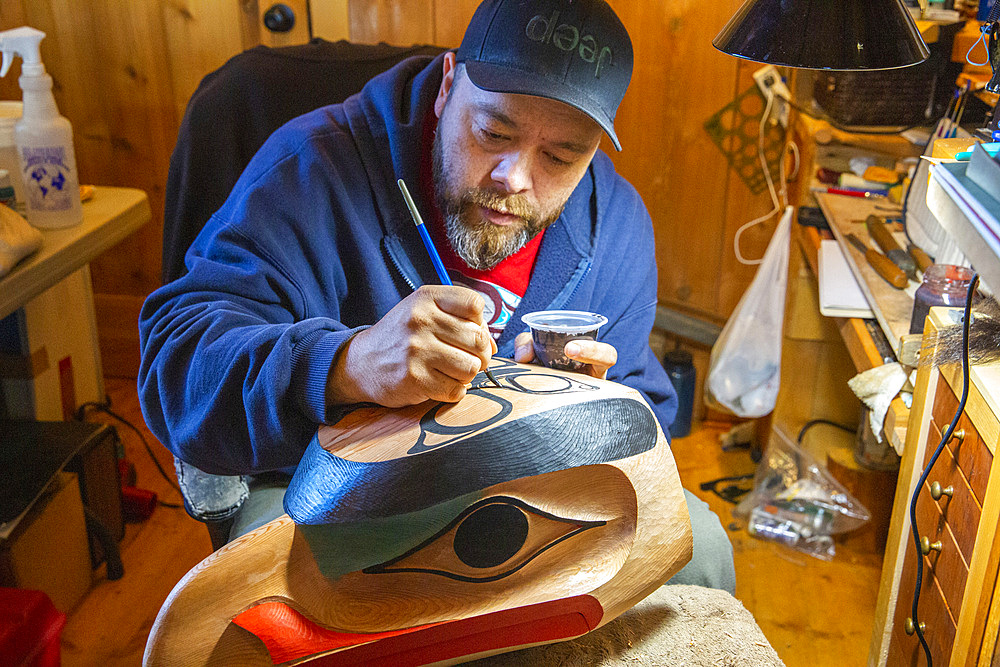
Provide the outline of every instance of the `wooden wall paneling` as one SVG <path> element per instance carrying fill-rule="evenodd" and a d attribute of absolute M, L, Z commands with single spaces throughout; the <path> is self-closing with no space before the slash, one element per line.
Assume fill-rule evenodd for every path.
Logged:
<path fill-rule="evenodd" d="M 636 57 L 632 82 L 616 117 L 616 127 L 624 149 L 620 154 L 610 151 L 617 168 L 641 193 L 655 225 L 660 303 L 721 322 L 729 314 L 718 308 L 720 262 L 729 178 L 727 160 L 714 144 L 702 124 L 733 99 L 737 60 L 713 49 L 710 41 L 738 6 L 739 2 L 660 2 L 653 0 L 630 2 L 618 0 L 611 3 L 630 32 Z"/>
<path fill-rule="evenodd" d="M 461 43 L 466 27 L 471 19 L 476 8 L 479 4 L 479 0 L 435 0 L 435 44 L 442 46 L 457 48 Z"/>
<path fill-rule="evenodd" d="M 329 41 L 350 40 L 349 0 L 310 0 L 308 4 L 310 19 L 311 37 L 320 37 Z"/>
<path fill-rule="evenodd" d="M 81 183 L 134 186 L 149 193 L 153 211 L 162 211 L 162 186 L 166 176 L 166 159 L 176 134 L 176 120 L 170 90 L 170 75 L 163 55 L 165 51 L 158 7 L 152 0 L 128 3 L 119 1 L 78 3 L 67 0 L 25 3 L 26 22 L 46 32 L 43 57 L 54 80 L 54 91 L 60 111 L 73 123 L 75 148 Z M 159 282 L 160 226 L 151 224 L 93 263 L 95 292 L 145 294 Z"/>
<path fill-rule="evenodd" d="M 16 27 L 26 24 L 24 4 L 22 0 L 0 0 L 0 23 L 4 26 L 11 26 Z"/>
<path fill-rule="evenodd" d="M 259 43 L 262 27 L 258 19 L 257 2 L 240 3 L 229 0 L 161 0 L 160 4 L 166 48 L 166 60 L 169 68 L 177 121 L 182 118 L 188 102 L 203 77 L 223 64 L 232 56 Z"/>
<path fill-rule="evenodd" d="M 104 376 L 137 378 L 139 369 L 138 319 L 145 296 L 125 294 L 95 294 L 94 303 L 100 353 Z"/>
<path fill-rule="evenodd" d="M 153 221 L 91 264 L 103 351 L 113 352 L 104 367 L 109 374 L 133 372 L 139 355 L 135 322 L 142 299 L 159 284 L 164 188 L 170 157 L 186 102 L 203 76 L 259 40 L 257 2 L 226 0 L 96 0 L 85 4 L 68 0 L 7 0 L 0 4 L 0 30 L 29 24 L 48 33 L 42 44 L 43 59 L 54 80 L 54 92 L 60 111 L 74 124 L 74 143 L 82 183 L 138 187 L 149 194 Z M 18 64 L 0 84 L 0 97 L 20 100 L 21 94 L 16 82 L 19 70 Z M 131 350 L 132 359 L 119 368 L 115 360 Z"/>
<path fill-rule="evenodd" d="M 412 0 L 349 0 L 350 39 L 355 42 L 368 43 L 376 43 L 382 41 L 395 45 L 428 44 L 436 44 L 434 19 L 437 5 L 442 3 L 450 7 L 450 3 L 445 0 L 433 0 L 429 2 L 416 2 Z"/>

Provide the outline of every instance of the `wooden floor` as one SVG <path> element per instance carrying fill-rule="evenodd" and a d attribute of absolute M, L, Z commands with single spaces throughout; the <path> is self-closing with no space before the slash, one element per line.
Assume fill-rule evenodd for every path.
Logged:
<path fill-rule="evenodd" d="M 763 632 L 789 667 L 855 666 L 865 664 L 876 599 L 881 555 L 850 544 L 838 546 L 838 555 L 830 562 L 821 561 L 769 542 L 758 540 L 739 529 L 728 531 L 736 554 L 737 596 L 754 615 Z M 205 526 L 187 517 L 183 509 L 158 508 L 147 522 L 129 526 L 121 547 L 126 576 L 112 583 L 103 579 L 103 567 L 95 572 L 95 583 L 90 593 L 70 614 L 62 639 L 64 665 L 139 665 L 147 634 L 163 601 L 178 580 L 211 551 Z M 724 476 L 752 472 L 754 468 L 747 451 L 721 452 L 717 439 L 727 425 L 697 425 L 691 436 L 674 441 L 674 453 L 684 485 L 708 502 L 726 526 L 732 523 L 731 504 L 698 489 L 700 483 Z M 106 382 L 114 410 L 142 430 L 164 467 L 172 473 L 172 457 L 144 428 L 132 379 L 108 378 Z M 115 424 L 125 443 L 126 455 L 136 466 L 139 487 L 156 491 L 162 501 L 177 502 L 179 498 L 158 473 L 136 435 L 126 427 Z M 94 415 L 90 419 L 115 423 L 114 419 Z"/>

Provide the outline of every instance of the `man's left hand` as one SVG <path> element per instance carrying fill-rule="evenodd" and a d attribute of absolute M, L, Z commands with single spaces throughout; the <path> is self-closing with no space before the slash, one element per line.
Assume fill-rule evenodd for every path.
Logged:
<path fill-rule="evenodd" d="M 586 340 L 573 340 L 566 344 L 564 351 L 567 357 L 588 365 L 587 371 L 594 377 L 606 380 L 607 370 L 617 362 L 617 350 L 612 345 L 602 342 Z M 522 363 L 531 363 L 535 357 L 532 345 L 532 337 L 530 332 L 524 332 L 515 337 L 515 361 Z"/>

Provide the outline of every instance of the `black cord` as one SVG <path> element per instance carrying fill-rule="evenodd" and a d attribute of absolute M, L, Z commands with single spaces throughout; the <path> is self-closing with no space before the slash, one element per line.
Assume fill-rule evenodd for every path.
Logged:
<path fill-rule="evenodd" d="M 923 635 L 918 618 L 918 601 L 922 583 L 923 567 L 923 559 L 920 542 L 920 537 L 916 521 L 916 505 L 919 494 L 946 443 L 951 439 L 958 421 L 965 408 L 968 397 L 970 380 L 969 335 L 971 324 L 971 312 L 973 299 L 979 280 L 978 274 L 974 274 L 967 291 L 963 325 L 963 355 L 962 359 L 963 381 L 962 393 L 957 410 L 950 424 L 943 434 L 932 456 L 922 472 L 912 496 L 909 509 L 912 533 L 917 555 L 917 577 L 912 602 L 911 617 L 915 631 L 922 646 L 927 660 L 928 667 L 932 667 L 932 657 L 927 643 Z"/>
<path fill-rule="evenodd" d="M 106 395 L 103 402 L 90 401 L 82 404 L 77 408 L 75 415 L 76 421 L 84 421 L 84 417 L 88 409 L 93 409 L 107 414 L 129 428 L 138 436 L 150 458 L 165 481 L 183 498 L 183 494 L 178 486 L 163 468 L 141 431 L 129 421 L 112 410 L 110 396 Z M 159 505 L 172 509 L 183 508 L 183 504 L 174 503 L 158 500 Z"/>
<path fill-rule="evenodd" d="M 737 504 L 742 496 L 750 492 L 749 488 L 745 489 L 740 487 L 735 484 L 729 484 L 720 491 L 716 487 L 719 483 L 726 482 L 735 482 L 752 480 L 755 476 L 754 472 L 740 475 L 727 476 L 700 483 L 699 488 L 704 491 L 710 491 L 722 499 L 733 504 Z"/>
<path fill-rule="evenodd" d="M 814 426 L 820 424 L 824 424 L 838 428 L 851 433 L 856 433 L 857 428 L 844 425 L 825 419 L 815 419 L 807 422 L 800 431 L 797 438 L 797 442 L 800 446 L 807 431 Z"/>

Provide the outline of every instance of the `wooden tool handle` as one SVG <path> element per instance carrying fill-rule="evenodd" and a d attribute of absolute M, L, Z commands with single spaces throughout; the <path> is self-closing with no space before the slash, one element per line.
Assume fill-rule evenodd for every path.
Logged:
<path fill-rule="evenodd" d="M 908 283 L 908 279 L 904 271 L 897 266 L 884 255 L 870 248 L 865 251 L 865 257 L 869 264 L 874 268 L 877 273 L 893 286 L 899 289 L 904 289 Z"/>
<path fill-rule="evenodd" d="M 874 215 L 869 215 L 866 220 L 866 226 L 871 237 L 886 254 L 893 250 L 901 250 L 892 235 L 883 221 Z"/>
<path fill-rule="evenodd" d="M 909 253 L 913 258 L 917 264 L 918 268 L 924 273 L 933 263 L 929 256 L 921 249 L 914 245 L 910 244 L 908 248 Z"/>

